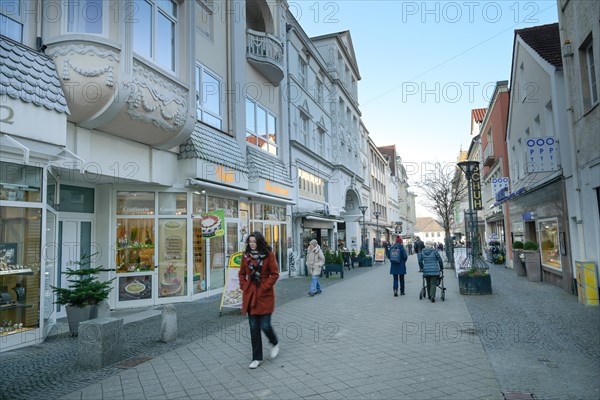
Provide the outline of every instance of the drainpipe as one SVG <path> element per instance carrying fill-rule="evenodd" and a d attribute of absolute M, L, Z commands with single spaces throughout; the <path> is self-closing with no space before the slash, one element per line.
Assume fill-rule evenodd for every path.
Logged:
<path fill-rule="evenodd" d="M 294 29 L 292 25 L 286 22 L 285 29 L 285 35 L 286 41 L 285 45 L 286 61 L 286 86 L 287 117 L 288 137 L 288 141 L 291 140 L 291 107 L 290 94 L 291 96 L 290 87 L 289 64 L 289 39 L 290 31 Z M 294 214 L 294 205 L 290 206 L 292 213 L 291 223 L 292 247 L 292 253 L 296 250 L 295 241 L 298 236 Z M 288 154 L 289 159 L 290 177 L 292 176 L 293 167 L 292 160 L 292 149 L 290 145 L 289 156 Z M 296 269 L 297 275 L 299 276 L 301 272 L 298 268 L 302 268 L 303 262 L 298 262 Z M 288 275 L 291 275 L 291 271 L 288 267 Z M 301 256 L 301 251 L 299 248 L 298 254 Z"/>
<path fill-rule="evenodd" d="M 36 10 L 36 19 L 37 17 L 36 26 L 36 41 L 35 45 L 38 52 L 44 53 L 46 47 L 43 43 L 42 34 L 42 16 L 43 0 L 37 0 L 36 5 L 37 9 Z"/>

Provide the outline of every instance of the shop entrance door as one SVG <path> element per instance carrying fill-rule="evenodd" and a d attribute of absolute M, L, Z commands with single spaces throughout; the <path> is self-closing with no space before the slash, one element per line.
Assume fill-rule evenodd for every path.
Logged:
<path fill-rule="evenodd" d="M 68 284 L 66 272 L 68 268 L 75 269 L 80 269 L 77 263 L 81 261 L 83 256 L 90 256 L 100 250 L 93 246 L 92 230 L 93 222 L 88 215 L 80 217 L 76 217 L 70 216 L 66 218 L 61 218 L 58 224 L 58 248 L 59 252 L 58 259 L 58 267 L 57 274 L 54 285 L 64 288 L 68 287 Z M 61 318 L 66 316 L 65 307 L 60 305 L 56 305 L 57 318 Z"/>
<path fill-rule="evenodd" d="M 265 222 L 263 226 L 263 234 L 268 245 L 272 248 L 281 271 L 282 271 L 282 251 L 281 253 L 282 244 L 281 242 L 282 238 L 280 232 L 280 227 L 278 223 L 273 223 Z"/>

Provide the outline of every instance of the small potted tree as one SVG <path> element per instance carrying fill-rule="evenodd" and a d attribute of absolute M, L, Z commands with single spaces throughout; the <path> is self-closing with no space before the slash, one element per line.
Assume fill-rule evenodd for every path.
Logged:
<path fill-rule="evenodd" d="M 77 336 L 79 323 L 91 319 L 95 319 L 97 315 L 98 304 L 107 299 L 112 289 L 111 283 L 115 278 L 108 281 L 99 281 L 98 274 L 102 271 L 102 267 L 90 267 L 90 260 L 92 256 L 82 256 L 80 261 L 76 262 L 80 269 L 70 269 L 69 267 L 65 273 L 69 278 L 68 280 L 69 284 L 67 288 L 63 288 L 51 286 L 56 296 L 55 304 L 64 305 L 66 310 L 70 333 L 73 336 Z"/>
<path fill-rule="evenodd" d="M 527 274 L 525 267 L 521 258 L 521 256 L 523 253 L 524 243 L 521 241 L 513 241 L 513 264 L 515 272 L 519 276 L 526 276 Z"/>
<path fill-rule="evenodd" d="M 328 278 L 332 272 L 337 272 L 341 273 L 341 278 L 343 278 L 343 258 L 340 252 L 334 252 L 326 251 L 325 256 L 325 274 Z"/>
<path fill-rule="evenodd" d="M 534 241 L 528 241 L 524 243 L 523 253 L 524 255 L 524 262 L 527 274 L 528 280 L 533 282 L 536 281 L 538 282 L 542 280 L 541 266 L 541 262 L 538 243 Z"/>

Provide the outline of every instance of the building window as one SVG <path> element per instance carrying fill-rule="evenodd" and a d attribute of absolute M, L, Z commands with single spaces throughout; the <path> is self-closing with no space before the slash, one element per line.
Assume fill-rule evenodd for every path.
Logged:
<path fill-rule="evenodd" d="M 303 58 L 299 57 L 299 73 L 300 83 L 305 89 L 307 86 L 307 63 L 305 62 Z"/>
<path fill-rule="evenodd" d="M 313 174 L 298 168 L 299 194 L 304 197 L 320 201 L 325 201 L 325 181 L 321 178 Z"/>
<path fill-rule="evenodd" d="M 197 82 L 197 119 L 218 129 L 222 129 L 221 91 L 222 83 L 220 79 L 214 74 L 210 72 L 202 65 L 196 66 Z"/>
<path fill-rule="evenodd" d="M 67 31 L 70 32 L 94 34 L 102 34 L 103 14 L 103 0 L 79 0 L 77 1 L 71 1 L 67 2 L 68 11 L 67 26 Z"/>
<path fill-rule="evenodd" d="M 325 132 L 322 128 L 318 128 L 317 132 L 318 138 L 317 137 L 318 149 L 318 154 L 324 157 L 325 143 Z"/>
<path fill-rule="evenodd" d="M 170 0 L 134 0 L 134 8 L 136 12 L 133 28 L 133 42 L 134 50 L 141 55 L 152 60 L 162 67 L 170 71 L 175 71 L 175 29 L 177 22 L 177 6 L 175 2 Z"/>
<path fill-rule="evenodd" d="M 278 155 L 276 124 L 276 117 L 265 108 L 250 98 L 246 98 L 246 141 L 250 144 L 262 149 L 274 155 Z"/>
<path fill-rule="evenodd" d="M 317 102 L 319 105 L 323 105 L 323 98 L 324 94 L 323 83 L 320 79 L 317 79 L 316 82 L 316 98 Z"/>
<path fill-rule="evenodd" d="M 309 125 L 309 118 L 302 112 L 300 112 L 300 120 L 301 118 L 300 127 L 300 131 L 303 143 L 308 147 L 309 145 L 308 135 Z"/>
<path fill-rule="evenodd" d="M 544 266 L 561 271 L 561 262 L 559 238 L 558 227 L 558 220 L 554 218 L 555 219 L 540 220 L 538 223 L 538 237 L 540 241 L 541 255 L 541 261 Z"/>
<path fill-rule="evenodd" d="M 591 108 L 599 102 L 598 91 L 596 77 L 596 63 L 594 58 L 593 47 L 593 42 L 591 39 L 587 44 L 584 49 L 585 63 L 587 75 L 587 82 L 583 86 L 587 89 L 588 93 L 587 98 L 588 106 Z M 585 94 L 585 88 L 584 91 Z"/>
<path fill-rule="evenodd" d="M 15 41 L 22 43 L 23 39 L 22 35 L 23 33 L 23 24 L 17 21 L 2 14 L 0 14 L 0 35 L 7 37 Z M 18 4 L 15 13 L 18 17 L 19 10 Z"/>

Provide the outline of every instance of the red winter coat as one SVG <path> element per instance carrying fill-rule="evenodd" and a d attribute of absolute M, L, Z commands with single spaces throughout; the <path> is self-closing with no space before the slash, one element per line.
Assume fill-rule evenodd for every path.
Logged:
<path fill-rule="evenodd" d="M 275 295 L 274 286 L 279 276 L 279 268 L 274 253 L 270 252 L 263 260 L 261 272 L 261 279 L 259 285 L 251 279 L 251 271 L 248 266 L 248 262 L 256 262 L 253 258 L 247 254 L 243 255 L 239 275 L 240 287 L 243 291 L 242 314 L 248 313 L 252 315 L 264 315 L 273 313 L 275 304 Z"/>

